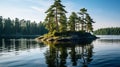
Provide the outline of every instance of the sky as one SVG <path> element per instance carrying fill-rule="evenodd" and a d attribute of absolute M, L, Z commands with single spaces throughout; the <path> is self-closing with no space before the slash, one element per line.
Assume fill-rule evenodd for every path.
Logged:
<path fill-rule="evenodd" d="M 88 12 L 93 19 L 96 23 L 93 24 L 95 30 L 100 28 L 113 27 L 120 27 L 120 0 L 62 0 L 62 4 L 67 7 L 64 8 L 66 9 L 68 13 L 66 14 L 68 18 L 72 11 L 76 12 L 80 12 L 78 11 L 82 8 L 86 8 L 88 11 Z M 0 16 L 4 16 L 2 17 L 7 18 L 9 17 L 13 19 L 17 17 L 17 18 L 22 19 L 34 21 L 38 22 L 43 21 L 44 21 L 46 15 L 45 12 L 50 6 L 51 5 L 53 4 L 54 0 L 0 0 Z"/>

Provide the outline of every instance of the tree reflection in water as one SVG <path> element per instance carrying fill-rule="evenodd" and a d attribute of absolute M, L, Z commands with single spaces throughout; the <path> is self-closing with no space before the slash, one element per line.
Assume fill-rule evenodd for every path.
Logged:
<path fill-rule="evenodd" d="M 40 48 L 45 47 L 45 45 L 38 43 L 33 39 L 0 39 L 0 56 L 4 54 L 1 53 L 7 53 L 14 52 L 16 56 L 17 54 L 18 56 L 21 52 L 19 51 L 23 51 L 27 50 L 29 53 L 30 49 L 39 47 Z"/>
<path fill-rule="evenodd" d="M 45 42 L 45 45 L 46 43 L 49 47 L 45 54 L 46 62 L 47 65 L 48 63 L 48 67 L 67 67 L 68 63 L 69 65 L 68 61 L 69 62 L 73 65 L 71 66 L 78 66 L 87 67 L 87 66 L 92 60 L 93 50 L 92 52 L 93 48 L 93 44 L 92 43 L 91 45 L 92 41 L 87 41 L 89 42 L 79 43 L 69 43 L 71 42 L 65 43 L 59 43 Z M 69 58 L 70 60 L 70 61 L 68 60 Z"/>

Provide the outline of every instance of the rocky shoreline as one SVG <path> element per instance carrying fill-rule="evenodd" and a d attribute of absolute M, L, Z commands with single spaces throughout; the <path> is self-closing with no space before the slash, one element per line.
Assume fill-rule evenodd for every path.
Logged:
<path fill-rule="evenodd" d="M 51 36 L 49 37 L 41 36 L 35 39 L 38 41 L 41 42 L 47 41 L 48 42 L 76 42 L 74 41 L 78 42 L 76 41 L 81 41 L 94 40 L 98 38 L 97 36 L 96 38 L 96 36 L 89 33 L 85 33 L 83 34 L 74 34 L 67 36 Z"/>

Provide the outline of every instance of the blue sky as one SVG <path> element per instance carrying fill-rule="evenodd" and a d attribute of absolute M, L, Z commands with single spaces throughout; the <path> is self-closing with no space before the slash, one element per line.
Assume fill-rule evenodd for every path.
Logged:
<path fill-rule="evenodd" d="M 62 4 L 66 6 L 65 10 L 66 9 L 68 11 L 67 16 L 69 16 L 72 11 L 79 12 L 80 8 L 84 8 L 84 7 L 88 9 L 88 14 L 89 12 L 92 18 L 93 18 L 96 23 L 94 24 L 94 28 L 97 29 L 103 27 L 120 27 L 120 0 L 62 0 Z M 40 22 L 38 21 L 43 21 L 46 15 L 44 12 L 48 9 L 51 4 L 53 4 L 53 1 L 55 0 L 1 0 L 0 3 L 0 16 L 2 16 L 6 18 L 8 17 L 13 18 L 17 17 L 21 19 L 23 19 L 35 21 Z"/>

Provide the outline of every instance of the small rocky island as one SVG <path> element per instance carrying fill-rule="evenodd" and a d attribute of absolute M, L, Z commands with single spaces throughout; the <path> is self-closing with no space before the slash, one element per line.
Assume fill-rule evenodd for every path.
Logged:
<path fill-rule="evenodd" d="M 69 13 L 65 10 L 65 6 L 61 4 L 61 0 L 55 0 L 53 5 L 51 5 L 49 9 L 45 12 L 47 16 L 46 17 L 44 23 L 44 25 L 48 31 L 48 33 L 44 35 L 37 38 L 35 39 L 38 41 L 42 42 L 46 41 L 57 42 L 69 42 L 78 41 L 80 42 L 88 40 L 93 40 L 97 38 L 95 35 L 91 34 L 93 31 L 93 25 L 91 24 L 95 23 L 91 17 L 87 12 L 87 9 L 85 8 L 81 8 L 79 12 L 72 12 L 70 16 L 68 17 L 70 18 L 67 18 L 66 13 Z"/>
<path fill-rule="evenodd" d="M 37 41 L 44 42 L 82 42 L 90 40 L 95 40 L 97 37 L 96 36 L 86 32 L 82 32 L 78 31 L 80 32 L 74 32 L 68 31 L 66 32 L 57 33 L 51 34 L 49 33 L 44 35 L 37 38 L 36 39 Z"/>

